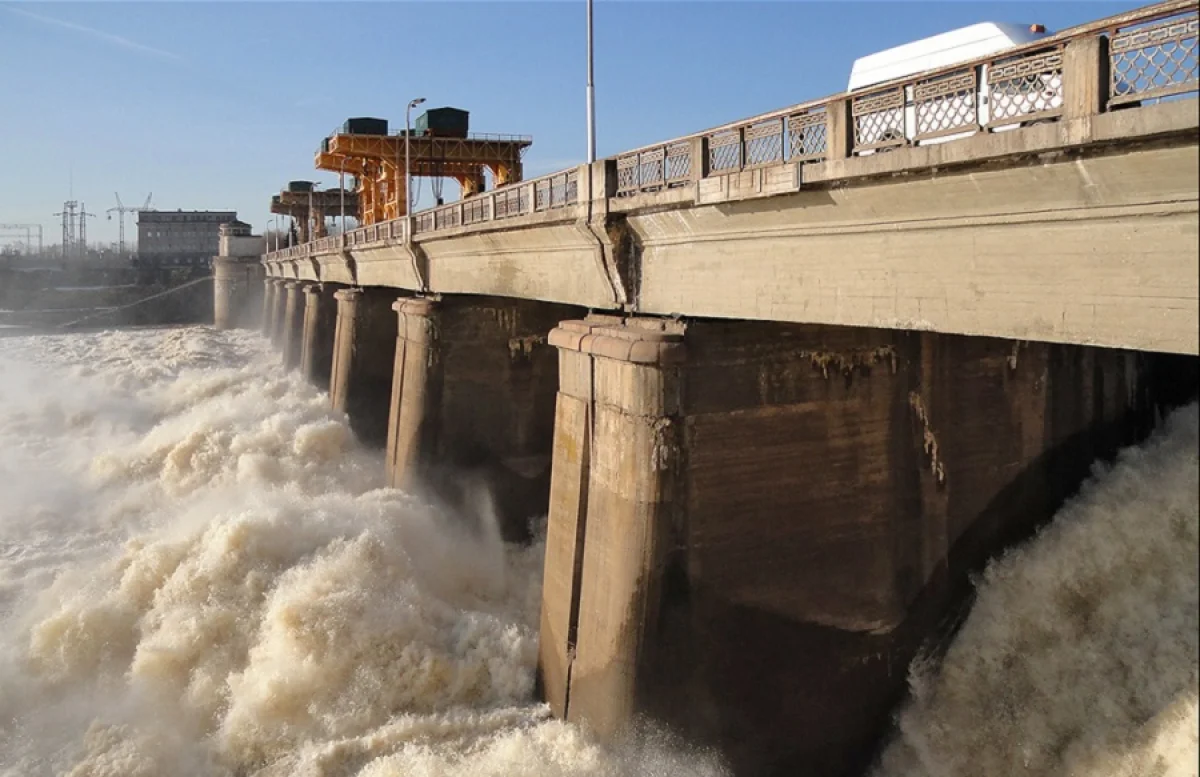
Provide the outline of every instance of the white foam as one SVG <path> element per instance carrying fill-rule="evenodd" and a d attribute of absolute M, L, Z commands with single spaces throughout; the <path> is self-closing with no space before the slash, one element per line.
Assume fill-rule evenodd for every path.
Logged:
<path fill-rule="evenodd" d="M 359 448 L 324 396 L 281 370 L 258 336 L 187 328 L 0 340 L 0 463 L 6 480 L 21 484 L 0 505 L 0 601 L 7 612 L 0 637 L 0 722 L 0 760 L 0 775 L 103 776 L 293 774 L 316 775 L 717 775 L 714 759 L 662 742 L 614 751 L 601 748 L 532 701 L 542 546 L 517 549 L 382 484 L 380 457 Z"/>
<path fill-rule="evenodd" d="M 1198 695 L 1200 518 L 1197 447 L 1200 440 L 1197 405 L 1177 411 L 1149 444 L 1124 451 L 1113 468 L 1099 473 L 1035 540 L 991 564 L 981 580 L 977 602 L 940 666 L 917 664 L 912 675 L 913 702 L 900 717 L 901 736 L 887 751 L 878 775 L 890 777 L 955 777 L 966 774 L 1053 777 L 1175 777 L 1197 774 Z"/>

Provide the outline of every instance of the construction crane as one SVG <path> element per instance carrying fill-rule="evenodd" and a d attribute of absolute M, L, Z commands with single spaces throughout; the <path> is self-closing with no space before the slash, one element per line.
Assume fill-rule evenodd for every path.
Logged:
<path fill-rule="evenodd" d="M 0 237 L 8 237 L 20 231 L 24 231 L 25 237 L 25 250 L 27 254 L 33 253 L 32 239 L 32 235 L 36 230 L 37 238 L 37 252 L 39 256 L 43 253 L 43 229 L 41 224 L 10 224 L 0 223 L 0 233 L 8 232 L 9 234 L 0 234 Z"/>
<path fill-rule="evenodd" d="M 118 251 L 120 256 L 125 256 L 124 215 L 127 213 L 137 213 L 151 210 L 152 191 L 147 197 L 144 203 L 141 207 L 127 207 L 123 206 L 119 193 L 114 192 L 117 204 L 116 206 L 107 210 L 108 220 L 111 221 L 113 212 L 118 212 L 119 232 L 119 236 Z"/>
<path fill-rule="evenodd" d="M 417 128 L 406 135 L 404 131 L 389 134 L 386 121 L 379 119 L 352 119 L 324 140 L 314 156 L 315 168 L 329 172 L 350 173 L 357 177 L 358 222 L 367 225 L 404 216 L 409 192 L 406 188 L 407 177 L 456 178 L 465 198 L 483 191 L 485 170 L 491 171 L 495 186 L 521 181 L 522 156 L 533 140 L 527 136 L 467 134 L 466 111 L 454 109 L 435 109 L 426 115 L 449 111 L 461 114 L 461 123 L 451 131 L 422 127 L 425 117 L 418 117 Z M 410 150 L 412 169 L 406 172 L 404 161 L 406 145 Z"/>

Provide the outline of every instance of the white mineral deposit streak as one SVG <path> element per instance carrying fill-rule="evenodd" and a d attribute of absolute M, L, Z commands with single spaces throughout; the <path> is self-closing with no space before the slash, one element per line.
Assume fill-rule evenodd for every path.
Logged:
<path fill-rule="evenodd" d="M 1179 777 L 1198 774 L 1198 697 L 1200 514 L 1197 447 L 1200 440 L 1197 405 L 1177 411 L 1148 444 L 1124 451 L 1114 466 L 1098 474 L 1036 539 L 990 565 L 983 577 L 975 605 L 940 666 L 915 666 L 912 675 L 913 702 L 900 716 L 900 735 L 885 754 L 877 777 L 961 777 L 965 775 L 1044 777 Z"/>
<path fill-rule="evenodd" d="M 601 748 L 532 701 L 543 547 L 505 548 L 488 522 L 447 515 L 384 487 L 380 456 L 360 450 L 323 395 L 283 371 L 257 335 L 184 328 L 0 339 L 0 739 L 0 774 L 4 777 L 196 777 L 252 775 L 458 777 L 655 777 L 719 775 L 715 760 L 649 736 L 615 751 Z"/>

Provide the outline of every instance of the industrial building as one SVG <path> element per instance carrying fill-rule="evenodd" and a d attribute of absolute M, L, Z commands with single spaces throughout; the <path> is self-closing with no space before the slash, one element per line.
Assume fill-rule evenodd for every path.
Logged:
<path fill-rule="evenodd" d="M 206 264 L 218 253 L 221 224 L 237 221 L 236 211 L 150 211 L 138 212 L 138 242 L 137 263 L 141 265 L 168 266 L 192 266 Z"/>

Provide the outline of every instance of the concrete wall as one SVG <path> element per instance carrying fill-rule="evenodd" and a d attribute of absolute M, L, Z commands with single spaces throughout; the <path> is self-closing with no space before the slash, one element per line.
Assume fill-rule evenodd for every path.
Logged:
<path fill-rule="evenodd" d="M 628 216 L 640 254 L 636 309 L 644 312 L 922 330 L 1190 353 L 1199 353 L 1197 309 L 1200 302 L 1197 261 L 1199 162 L 1195 145 L 1145 150 L 885 181 L 774 198 Z"/>
<path fill-rule="evenodd" d="M 1145 431 L 1149 405 L 1139 356 L 1124 351 L 885 330 L 708 321 L 622 325 L 602 321 L 561 327 L 551 338 L 562 349 L 539 663 L 544 691 L 554 710 L 612 737 L 639 713 L 665 722 L 699 742 L 719 745 L 743 775 L 850 775 L 863 766 L 903 691 L 907 664 L 962 591 L 967 571 L 1050 515 L 1086 474 L 1092 462 Z"/>

